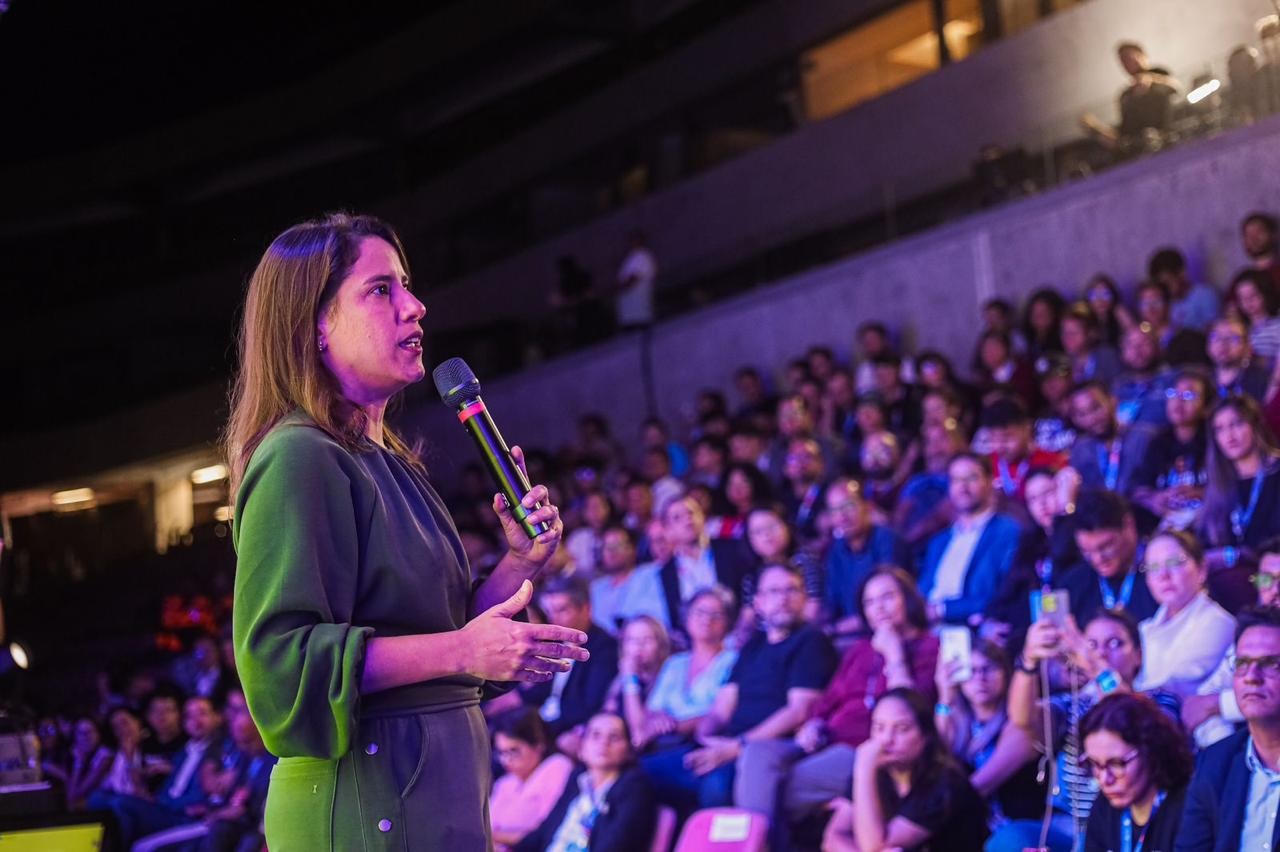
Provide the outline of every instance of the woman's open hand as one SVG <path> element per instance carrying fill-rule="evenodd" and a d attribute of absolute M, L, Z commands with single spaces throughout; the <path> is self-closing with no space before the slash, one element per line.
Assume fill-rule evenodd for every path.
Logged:
<path fill-rule="evenodd" d="M 463 671 L 486 680 L 507 681 L 546 682 L 556 673 L 568 671 L 573 661 L 586 661 L 590 655 L 582 646 L 588 638 L 582 631 L 550 624 L 529 624 L 513 621 L 514 617 L 526 608 L 532 597 L 533 585 L 526 579 L 511 598 L 485 611 L 470 621 L 459 631 L 462 647 Z"/>

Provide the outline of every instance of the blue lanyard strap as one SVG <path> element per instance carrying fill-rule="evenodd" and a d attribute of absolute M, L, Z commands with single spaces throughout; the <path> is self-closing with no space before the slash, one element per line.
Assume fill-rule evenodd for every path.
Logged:
<path fill-rule="evenodd" d="M 1019 481 L 1025 473 L 1028 463 L 1025 459 L 1011 472 L 1007 462 L 1004 458 L 998 458 L 997 465 L 1002 489 L 1007 496 L 1013 496 L 1017 493 Z"/>
<path fill-rule="evenodd" d="M 1118 435 L 1107 445 L 1101 445 L 1098 449 L 1099 466 L 1104 479 L 1107 490 L 1116 490 L 1119 472 L 1121 451 L 1121 440 Z"/>
<path fill-rule="evenodd" d="M 1141 852 L 1147 832 L 1155 820 L 1158 811 L 1166 796 L 1166 792 L 1158 792 L 1147 822 L 1142 828 L 1135 847 L 1133 837 L 1133 824 L 1131 814 L 1131 809 L 1127 808 L 1123 813 L 1121 820 L 1121 852 Z"/>
<path fill-rule="evenodd" d="M 1134 572 L 1130 570 L 1123 583 L 1118 597 L 1111 589 L 1106 579 L 1099 576 L 1098 580 L 1104 606 L 1107 610 L 1127 609 L 1132 595 L 1134 584 Z"/>
<path fill-rule="evenodd" d="M 1247 529 L 1256 511 L 1264 482 L 1266 478 L 1266 472 L 1261 466 L 1254 478 L 1247 507 L 1242 510 L 1239 506 L 1231 511 L 1230 518 L 1233 532 L 1238 542 L 1242 540 Z"/>

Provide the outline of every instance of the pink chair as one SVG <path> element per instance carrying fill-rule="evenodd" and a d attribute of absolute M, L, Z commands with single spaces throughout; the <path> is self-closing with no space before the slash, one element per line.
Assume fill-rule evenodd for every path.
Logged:
<path fill-rule="evenodd" d="M 752 811 L 734 808 L 709 808 L 695 812 L 686 823 L 674 852 L 763 852 L 767 847 L 768 821 L 763 815 Z"/>
<path fill-rule="evenodd" d="M 675 831 L 677 819 L 677 814 L 673 808 L 666 806 L 660 806 L 658 811 L 653 842 L 650 852 L 670 852 L 672 844 L 675 838 Z"/>

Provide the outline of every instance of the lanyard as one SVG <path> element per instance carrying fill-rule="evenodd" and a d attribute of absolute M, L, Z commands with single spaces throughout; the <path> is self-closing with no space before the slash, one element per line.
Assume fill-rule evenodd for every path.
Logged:
<path fill-rule="evenodd" d="M 998 458 L 997 465 L 1002 489 L 1007 496 L 1015 496 L 1018 490 L 1019 483 L 1024 475 L 1028 466 L 1028 460 L 1024 459 L 1011 472 L 1005 458 Z"/>
<path fill-rule="evenodd" d="M 1146 833 L 1154 821 L 1161 805 L 1166 795 L 1165 792 L 1159 792 L 1156 796 L 1148 822 L 1143 826 L 1135 847 L 1133 840 L 1133 826 L 1131 814 L 1131 809 L 1126 809 L 1122 815 L 1121 824 L 1121 852 L 1141 852 L 1144 844 Z"/>
<path fill-rule="evenodd" d="M 1230 519 L 1233 532 L 1238 542 L 1242 541 L 1245 533 L 1256 511 L 1266 474 L 1261 465 L 1254 479 L 1247 507 L 1243 510 L 1238 506 L 1231 511 Z"/>
<path fill-rule="evenodd" d="M 818 496 L 821 489 L 818 484 L 813 484 L 807 491 L 797 511 L 796 518 L 796 526 L 803 526 L 808 520 L 812 514 Z"/>
<path fill-rule="evenodd" d="M 1051 586 L 1054 567 L 1052 559 L 1047 557 L 1037 561 L 1035 567 L 1036 573 L 1041 582 L 1042 586 L 1045 591 L 1049 591 Z"/>
<path fill-rule="evenodd" d="M 1121 449 L 1121 440 L 1118 436 L 1112 440 L 1108 446 L 1098 446 L 1098 452 L 1099 466 L 1103 476 L 1106 488 L 1112 491 L 1116 490 L 1119 472 Z"/>
<path fill-rule="evenodd" d="M 1105 608 L 1109 610 L 1126 609 L 1130 601 L 1134 585 L 1134 572 L 1130 570 L 1123 583 L 1118 597 L 1111 589 L 1105 578 L 1099 577 L 1098 581 Z"/>

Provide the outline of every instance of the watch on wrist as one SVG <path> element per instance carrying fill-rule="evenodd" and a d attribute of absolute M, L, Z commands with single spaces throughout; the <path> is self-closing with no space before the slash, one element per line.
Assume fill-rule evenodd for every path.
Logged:
<path fill-rule="evenodd" d="M 1016 666 L 1018 670 L 1026 674 L 1037 674 L 1040 668 L 1040 661 L 1035 661 L 1029 664 L 1024 655 L 1019 655 L 1016 662 Z"/>

